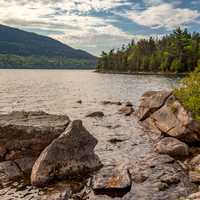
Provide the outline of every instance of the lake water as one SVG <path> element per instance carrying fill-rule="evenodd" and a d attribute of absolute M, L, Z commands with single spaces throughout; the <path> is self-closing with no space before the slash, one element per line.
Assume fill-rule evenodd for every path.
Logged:
<path fill-rule="evenodd" d="M 97 109 L 99 103 L 104 100 L 123 101 L 130 101 L 137 106 L 140 97 L 145 91 L 154 90 L 171 89 L 176 83 L 177 79 L 158 76 L 141 76 L 134 75 L 102 74 L 96 73 L 90 70 L 0 70 L 0 113 L 6 113 L 15 110 L 24 110 L 28 111 L 33 110 L 42 110 L 51 113 L 70 113 L 71 116 L 75 118 L 79 116 L 84 109 L 88 109 L 93 110 Z M 83 105 L 79 105 L 75 102 L 81 99 L 83 101 Z"/>

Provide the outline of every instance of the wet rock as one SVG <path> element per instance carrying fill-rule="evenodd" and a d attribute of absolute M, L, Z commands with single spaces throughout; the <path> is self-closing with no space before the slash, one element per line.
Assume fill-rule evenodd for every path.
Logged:
<path fill-rule="evenodd" d="M 82 104 L 82 100 L 79 100 L 75 103 Z"/>
<path fill-rule="evenodd" d="M 140 121 L 142 121 L 149 117 L 152 114 L 163 106 L 168 98 L 172 93 L 168 91 L 164 91 L 158 92 L 154 91 L 151 91 L 147 92 L 142 96 L 140 105 L 138 111 L 137 110 L 137 115 Z"/>
<path fill-rule="evenodd" d="M 107 141 L 111 143 L 111 144 L 115 144 L 123 142 L 129 139 L 126 138 L 124 139 L 117 138 L 113 138 Z"/>
<path fill-rule="evenodd" d="M 129 107 L 133 107 L 133 104 L 132 103 L 128 101 L 128 102 L 125 103 L 125 106 Z"/>
<path fill-rule="evenodd" d="M 134 109 L 133 108 L 129 106 L 124 106 L 126 107 L 121 108 L 119 111 L 120 114 L 124 114 L 126 116 L 130 116 L 134 111 Z"/>
<path fill-rule="evenodd" d="M 22 171 L 19 169 L 15 162 L 11 161 L 3 161 L 5 162 L 1 162 L 0 165 L 0 183 L 3 182 L 9 181 L 10 180 L 15 179 L 23 175 Z"/>
<path fill-rule="evenodd" d="M 200 198 L 200 192 L 197 192 L 192 194 L 185 200 L 199 200 Z"/>
<path fill-rule="evenodd" d="M 189 175 L 191 182 L 196 183 L 200 183 L 200 172 L 198 171 L 191 171 L 190 170 Z"/>
<path fill-rule="evenodd" d="M 191 169 L 195 170 L 200 171 L 200 154 L 199 154 L 195 156 L 194 156 L 189 163 Z"/>
<path fill-rule="evenodd" d="M 109 101 L 103 101 L 102 104 L 105 105 L 122 105 L 122 103 L 118 101 L 117 102 Z"/>
<path fill-rule="evenodd" d="M 188 145 L 180 141 L 175 138 L 170 137 L 166 137 L 162 139 L 155 145 L 155 151 L 161 154 L 167 154 L 173 157 L 181 157 L 188 156 L 189 154 L 189 150 Z"/>
<path fill-rule="evenodd" d="M 25 175 L 30 175 L 32 170 L 32 168 L 37 158 L 35 157 L 23 157 L 25 158 L 17 159 L 16 158 L 15 162 L 20 169 L 23 173 Z"/>
<path fill-rule="evenodd" d="M 43 112 L 25 112 L 13 112 L 9 114 L 4 115 L 0 115 L 0 150 L 1 160 L 14 160 L 26 157 L 37 157 L 45 147 L 61 134 L 65 130 L 68 125 L 70 121 L 67 116 L 51 115 Z"/>
<path fill-rule="evenodd" d="M 65 192 L 54 192 L 50 194 L 46 195 L 41 198 L 41 200 L 68 200 L 69 198 L 68 199 L 68 195 L 67 191 L 63 191 Z"/>
<path fill-rule="evenodd" d="M 93 178 L 92 183 L 92 187 L 95 193 L 95 194 L 100 195 L 105 195 L 105 194 L 112 197 L 122 197 L 127 193 L 130 191 L 132 182 L 128 171 L 126 167 L 120 164 L 119 165 L 113 166 L 107 166 L 103 167 L 100 171 L 99 170 Z"/>
<path fill-rule="evenodd" d="M 200 123 L 192 118 L 191 112 L 187 111 L 176 98 L 176 97 L 169 92 L 163 91 L 159 92 L 150 93 L 142 98 L 140 107 L 137 113 L 140 121 L 145 124 L 145 127 L 149 126 L 150 130 L 153 126 L 153 132 L 156 128 L 160 132 L 165 134 L 179 139 L 187 143 L 194 143 L 200 141 Z M 148 120 L 148 123 L 145 121 Z"/>
<path fill-rule="evenodd" d="M 94 171 L 101 167 L 101 164 L 97 155 L 95 155 L 94 151 L 97 141 L 83 126 L 81 120 L 77 120 L 72 122 L 69 128 L 58 138 L 53 141 L 41 154 L 35 163 L 32 170 L 31 179 L 32 184 L 36 186 L 42 186 L 47 185 L 49 181 L 56 179 L 61 179 L 65 178 L 69 179 L 74 178 L 80 178 L 87 175 L 89 173 Z"/>
<path fill-rule="evenodd" d="M 91 114 L 86 115 L 86 117 L 94 117 L 95 118 L 96 117 L 100 118 L 104 117 L 104 113 L 100 111 L 96 111 L 98 112 L 89 113 Z"/>
<path fill-rule="evenodd" d="M 136 199 L 145 200 L 174 200 L 184 196 L 188 196 L 192 191 L 193 187 L 186 173 L 182 168 L 174 159 L 167 155 L 161 155 L 151 154 L 153 155 L 148 155 L 136 164 L 129 168 L 129 169 L 133 182 L 131 191 L 126 195 L 126 200 Z"/>

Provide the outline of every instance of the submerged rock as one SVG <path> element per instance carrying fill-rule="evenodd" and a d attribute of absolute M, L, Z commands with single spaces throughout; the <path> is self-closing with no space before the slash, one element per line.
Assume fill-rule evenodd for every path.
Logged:
<path fill-rule="evenodd" d="M 51 115 L 44 112 L 25 112 L 13 112 L 9 114 L 4 115 L 0 115 L 0 160 L 13 160 L 20 159 L 26 157 L 37 157 L 45 147 L 49 144 L 56 138 L 65 130 L 68 125 L 70 121 L 67 116 Z"/>
<path fill-rule="evenodd" d="M 125 106 L 129 107 L 133 107 L 133 104 L 132 103 L 128 101 L 128 102 L 125 103 Z"/>
<path fill-rule="evenodd" d="M 115 101 L 103 101 L 102 104 L 105 105 L 122 105 L 122 103 L 118 101 L 114 102 Z"/>
<path fill-rule="evenodd" d="M 85 116 L 88 117 L 97 117 L 101 118 L 104 117 L 104 113 L 100 111 L 96 111 L 96 112 L 91 113 Z"/>
<path fill-rule="evenodd" d="M 32 170 L 31 179 L 31 183 L 36 186 L 44 186 L 48 184 L 48 182 L 54 179 L 61 179 L 65 178 L 69 179 L 74 178 L 80 178 L 85 176 L 101 167 L 101 164 L 97 155 L 95 155 L 94 151 L 97 141 L 83 126 L 81 120 L 77 120 L 72 122 L 69 128 L 58 138 L 53 141 L 41 154 L 35 163 Z"/>
<path fill-rule="evenodd" d="M 155 151 L 161 154 L 167 154 L 173 157 L 181 157 L 188 156 L 189 154 L 189 150 L 188 145 L 180 141 L 175 138 L 169 137 L 168 137 L 161 139 L 155 146 Z"/>
<path fill-rule="evenodd" d="M 129 106 L 124 106 L 126 107 L 121 108 L 119 111 L 120 114 L 124 114 L 126 116 L 130 116 L 134 111 L 133 107 Z"/>

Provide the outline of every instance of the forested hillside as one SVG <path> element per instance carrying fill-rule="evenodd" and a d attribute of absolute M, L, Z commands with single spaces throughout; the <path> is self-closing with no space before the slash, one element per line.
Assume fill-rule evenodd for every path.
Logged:
<path fill-rule="evenodd" d="M 51 38 L 28 32 L 2 25 L 0 25 L 0 68 L 71 68 L 75 67 L 80 68 L 91 68 L 95 66 L 96 57 L 84 51 L 78 49 L 74 49 L 71 47 Z"/>
<path fill-rule="evenodd" d="M 166 36 L 159 39 L 150 37 L 149 39 L 142 39 L 137 42 L 133 41 L 129 44 L 127 46 L 123 45 L 121 49 L 116 50 L 112 49 L 109 53 L 102 52 L 102 54 L 98 61 L 97 67 L 97 71 L 101 71 L 104 72 L 108 71 L 112 72 L 188 72 L 193 71 L 200 61 L 200 33 L 188 33 L 187 29 L 183 30 L 179 28 L 175 30 L 171 34 Z"/>

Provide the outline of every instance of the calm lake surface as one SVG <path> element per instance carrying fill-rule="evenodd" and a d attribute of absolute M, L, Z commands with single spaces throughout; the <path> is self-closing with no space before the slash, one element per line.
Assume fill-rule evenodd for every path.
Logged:
<path fill-rule="evenodd" d="M 151 76 L 145 75 L 136 76 L 138 75 L 99 74 L 89 70 L 0 70 L 0 113 L 6 113 L 15 110 L 24 110 L 28 111 L 37 110 L 42 110 L 50 113 L 67 114 L 74 118 L 78 117 L 88 109 L 91 110 L 98 110 L 98 106 L 102 100 L 125 101 L 131 101 L 134 105 L 138 105 L 138 102 L 141 96 L 145 91 L 152 90 L 156 90 L 169 89 L 175 86 L 177 82 L 178 78 L 169 78 L 161 76 Z M 75 102 L 81 99 L 83 102 L 82 106 Z"/>

